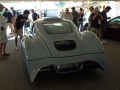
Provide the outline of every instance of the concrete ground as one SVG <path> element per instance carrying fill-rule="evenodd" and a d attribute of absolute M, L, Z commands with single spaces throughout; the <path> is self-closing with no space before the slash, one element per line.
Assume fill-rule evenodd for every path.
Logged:
<path fill-rule="evenodd" d="M 33 84 L 29 84 L 26 79 L 23 72 L 21 56 L 21 51 L 17 51 L 15 50 L 14 37 L 11 37 L 8 35 L 9 40 L 7 44 L 7 52 L 11 54 L 9 57 L 9 59 L 4 61 L 0 61 L 0 90 L 119 90 L 120 88 L 120 42 L 111 40 L 106 40 L 106 42 L 108 43 L 104 44 L 105 51 L 107 56 L 108 67 L 108 71 L 106 72 L 104 72 L 100 70 L 96 70 L 95 72 L 91 73 L 81 73 L 62 76 L 48 76 L 48 77 L 45 81 L 44 79 L 39 77 L 39 75 L 38 75 Z M 19 49 L 20 47 L 20 41 L 19 43 Z"/>

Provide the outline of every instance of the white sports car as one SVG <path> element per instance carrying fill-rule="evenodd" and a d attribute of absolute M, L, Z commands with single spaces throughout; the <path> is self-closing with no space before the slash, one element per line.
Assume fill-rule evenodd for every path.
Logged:
<path fill-rule="evenodd" d="M 21 52 L 23 64 L 23 68 L 24 72 L 28 79 L 31 83 L 33 82 L 38 72 L 41 72 L 41 74 L 47 74 L 43 72 L 49 72 L 52 74 L 64 74 L 69 73 L 78 72 L 82 70 L 90 70 L 98 68 L 103 69 L 101 70 L 106 71 L 107 67 L 106 62 L 106 58 L 105 54 L 104 49 L 100 41 L 96 35 L 89 31 L 79 32 L 77 27 L 69 20 L 67 20 L 59 18 L 48 18 L 41 20 L 36 20 L 38 21 L 34 22 L 31 28 L 27 28 L 26 31 L 26 32 L 21 42 Z"/>

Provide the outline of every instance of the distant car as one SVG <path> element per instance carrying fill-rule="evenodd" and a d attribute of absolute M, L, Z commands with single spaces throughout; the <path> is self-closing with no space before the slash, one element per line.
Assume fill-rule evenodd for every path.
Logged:
<path fill-rule="evenodd" d="M 108 22 L 107 29 L 104 35 L 104 37 L 109 37 L 113 38 L 118 39 L 120 40 L 120 16 L 118 16 L 112 19 L 107 21 Z M 85 23 L 83 27 L 83 31 L 87 30 L 88 26 L 88 23 Z"/>
<path fill-rule="evenodd" d="M 106 63 L 106 58 L 105 54 L 104 49 L 100 41 L 95 34 L 91 33 L 93 32 L 85 31 L 80 33 L 78 30 L 78 29 L 72 21 L 59 18 L 46 18 L 42 20 L 38 20 L 34 22 L 32 27 L 30 28 L 26 28 L 24 37 L 22 38 L 21 43 L 21 53 L 23 64 L 23 68 L 24 72 L 28 79 L 31 83 L 33 82 L 38 72 L 41 72 L 41 76 L 43 74 L 48 74 L 44 72 L 48 72 L 52 74 L 66 74 L 71 73 L 78 72 L 82 70 L 94 70 L 98 68 L 103 69 L 101 70 L 106 71 L 107 66 Z"/>
<path fill-rule="evenodd" d="M 117 17 L 116 17 L 108 21 L 107 29 L 104 35 L 104 36 L 108 36 L 112 38 L 115 38 L 120 40 L 120 16 L 119 16 Z"/>

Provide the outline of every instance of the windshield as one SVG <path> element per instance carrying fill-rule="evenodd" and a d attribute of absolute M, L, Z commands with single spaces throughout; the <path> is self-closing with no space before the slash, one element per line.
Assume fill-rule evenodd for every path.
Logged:
<path fill-rule="evenodd" d="M 52 34 L 61 34 L 68 33 L 72 33 L 72 29 L 70 23 L 68 22 L 49 22 L 47 23 L 43 23 L 43 25 L 47 33 Z"/>
<path fill-rule="evenodd" d="M 118 17 L 113 19 L 108 23 L 111 24 L 120 24 L 120 17 Z"/>

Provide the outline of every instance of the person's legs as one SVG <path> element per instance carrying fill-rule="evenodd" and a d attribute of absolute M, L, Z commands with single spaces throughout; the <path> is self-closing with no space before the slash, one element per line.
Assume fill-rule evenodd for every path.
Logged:
<path fill-rule="evenodd" d="M 79 21 L 79 31 L 81 31 L 81 23 Z"/>
<path fill-rule="evenodd" d="M 19 35 L 18 31 L 16 34 L 15 32 L 15 44 L 16 48 L 14 49 L 19 50 L 17 42 L 18 42 L 18 33 Z"/>
<path fill-rule="evenodd" d="M 101 28 L 99 37 L 100 39 L 101 42 L 103 38 L 103 37 L 104 25 L 102 25 Z"/>
<path fill-rule="evenodd" d="M 100 32 L 100 33 L 99 37 L 102 42 L 103 40 L 103 33 Z"/>
<path fill-rule="evenodd" d="M 8 26 L 10 30 L 10 34 L 12 34 L 12 29 L 10 23 L 8 23 Z"/>
<path fill-rule="evenodd" d="M 3 43 L 0 43 L 0 57 L 2 57 L 2 49 Z"/>
<path fill-rule="evenodd" d="M 6 29 L 5 31 L 4 29 L 0 35 L 1 35 L 0 39 L 1 37 L 0 42 L 0 60 L 4 60 L 9 59 L 3 55 L 5 53 L 6 43 L 8 41 L 6 33 Z"/>
<path fill-rule="evenodd" d="M 98 29 L 94 27 L 90 28 L 90 31 L 97 35 L 99 38 L 99 29 Z"/>
<path fill-rule="evenodd" d="M 9 56 L 10 54 L 5 52 L 6 48 L 6 43 L 3 43 L 2 54 L 4 56 Z"/>
<path fill-rule="evenodd" d="M 99 37 L 102 44 L 103 44 L 107 43 L 103 40 L 103 33 L 100 33 Z"/>
<path fill-rule="evenodd" d="M 0 43 L 0 60 L 7 60 L 9 58 L 7 57 L 6 57 L 2 54 L 3 50 L 3 43 Z"/>
<path fill-rule="evenodd" d="M 30 22 L 28 22 L 28 26 L 26 27 L 30 27 Z"/>
<path fill-rule="evenodd" d="M 83 29 L 83 22 L 79 22 L 79 31 L 82 31 Z"/>
<path fill-rule="evenodd" d="M 14 36 L 14 28 L 11 28 L 11 35 Z"/>
<path fill-rule="evenodd" d="M 18 34 L 20 37 L 20 42 L 23 36 L 23 29 L 19 29 L 17 33 L 15 35 L 15 40 L 16 50 L 19 50 L 18 45 L 17 41 L 18 43 Z"/>
<path fill-rule="evenodd" d="M 15 37 L 15 42 L 16 48 L 15 48 L 18 52 L 19 49 L 17 44 L 18 40 L 18 37 Z"/>
<path fill-rule="evenodd" d="M 9 22 L 9 27 L 11 30 L 11 34 L 13 37 L 14 33 L 14 27 L 11 22 L 10 24 Z"/>
<path fill-rule="evenodd" d="M 103 36 L 106 31 L 107 27 L 106 25 L 102 25 L 102 28 L 101 28 L 99 37 L 102 42 L 102 43 L 106 43 L 107 42 L 103 41 Z"/>
<path fill-rule="evenodd" d="M 17 44 L 17 40 L 18 36 L 16 37 L 15 38 L 15 45 L 18 46 Z"/>
<path fill-rule="evenodd" d="M 29 23 L 25 23 L 24 26 L 24 30 L 27 28 L 28 24 Z"/>
<path fill-rule="evenodd" d="M 81 22 L 81 31 L 83 31 L 83 22 Z"/>
<path fill-rule="evenodd" d="M 3 45 L 2 52 L 3 50 L 2 54 L 5 54 L 6 44 L 7 43 L 3 43 Z"/>
<path fill-rule="evenodd" d="M 78 21 L 74 21 L 73 23 L 75 24 L 78 29 L 79 24 L 78 26 Z"/>
<path fill-rule="evenodd" d="M 19 36 L 20 34 L 20 42 L 23 36 L 23 29 L 20 29 Z"/>

